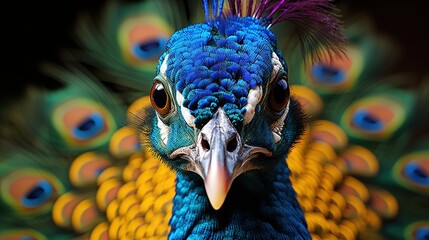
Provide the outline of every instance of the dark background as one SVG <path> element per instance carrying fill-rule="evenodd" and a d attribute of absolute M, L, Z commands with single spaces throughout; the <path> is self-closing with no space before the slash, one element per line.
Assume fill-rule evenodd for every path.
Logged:
<path fill-rule="evenodd" d="M 84 0 L 58 1 L 49 0 L 47 1 L 31 1 L 27 3 L 16 1 L 2 7 L 2 37 L 3 41 L 2 62 L 2 84 L 0 96 L 4 99 L 15 95 L 27 84 L 36 84 L 47 85 L 46 79 L 39 75 L 37 71 L 37 63 L 44 60 L 55 61 L 57 52 L 60 48 L 73 46 L 71 32 L 75 18 L 80 11 L 88 11 L 96 13 L 101 7 L 105 1 L 99 0 L 88 1 Z M 377 30 L 381 33 L 386 34 L 394 39 L 402 51 L 402 55 L 394 67 L 397 71 L 408 71 L 423 76 L 429 72 L 427 66 L 428 46 L 429 42 L 426 37 L 429 32 L 427 17 L 429 13 L 423 6 L 424 0 L 409 0 L 405 2 L 391 3 L 394 1 L 384 0 L 339 0 L 335 2 L 342 8 L 346 8 L 347 15 L 362 13 L 368 14 L 374 23 Z"/>

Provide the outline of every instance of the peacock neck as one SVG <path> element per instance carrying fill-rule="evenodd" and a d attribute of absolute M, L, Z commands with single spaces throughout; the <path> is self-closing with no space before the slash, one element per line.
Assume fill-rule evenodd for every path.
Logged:
<path fill-rule="evenodd" d="M 279 162 L 272 171 L 262 172 L 249 172 L 237 178 L 234 182 L 223 206 L 218 210 L 214 210 L 211 206 L 206 195 L 203 182 L 199 176 L 187 173 L 177 173 L 176 194 L 174 198 L 173 215 L 170 221 L 171 229 L 169 239 L 311 239 L 307 229 L 305 219 L 295 196 L 289 177 L 289 171 L 284 160 Z"/>

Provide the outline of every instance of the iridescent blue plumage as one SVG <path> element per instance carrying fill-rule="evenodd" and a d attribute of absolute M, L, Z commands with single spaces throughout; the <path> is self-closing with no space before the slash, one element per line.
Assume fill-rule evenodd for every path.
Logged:
<path fill-rule="evenodd" d="M 156 77 L 151 92 L 151 100 L 156 113 L 147 127 L 153 152 L 177 172 L 177 186 L 169 237 L 173 239 L 237 239 L 241 238 L 264 239 L 310 239 L 309 231 L 289 178 L 289 169 L 284 159 L 303 131 L 305 122 L 299 106 L 290 96 L 287 64 L 277 45 L 276 37 L 269 28 L 273 24 L 283 20 L 289 20 L 299 25 L 301 20 L 307 29 L 313 21 L 313 28 L 307 37 L 303 36 L 303 42 L 311 44 L 323 27 L 319 26 L 332 17 L 326 10 L 331 8 L 328 1 L 306 1 L 298 3 L 285 1 L 240 2 L 230 1 L 224 10 L 222 1 L 203 1 L 207 22 L 193 25 L 178 31 L 171 36 L 165 52 L 159 60 Z M 321 39 L 328 39 L 338 35 L 335 20 L 333 26 Z M 332 42 L 327 43 L 322 40 L 321 45 L 334 46 Z M 306 19 L 300 18 L 308 15 L 313 17 Z M 311 15 L 317 8 L 320 12 Z M 242 9 L 248 13 L 243 16 Z M 333 51 L 339 50 L 337 45 Z"/>
<path fill-rule="evenodd" d="M 310 239 L 306 224 L 299 205 L 295 199 L 295 193 L 290 183 L 289 176 L 289 171 L 284 161 L 278 161 L 278 164 L 264 173 L 250 172 L 236 179 L 222 208 L 218 210 L 213 209 L 207 198 L 202 180 L 199 176 L 193 176 L 188 173 L 177 175 L 176 195 L 174 199 L 173 216 L 170 222 L 172 230 L 169 236 L 170 239 L 287 239 Z"/>
<path fill-rule="evenodd" d="M 60 66 L 43 65 L 43 71 L 63 84 L 54 90 L 31 88 L 15 105 L 6 104 L 0 126 L 0 185 L 0 239 L 85 239 L 96 240 L 119 239 L 410 239 L 429 239 L 428 205 L 429 197 L 429 140 L 418 143 L 414 138 L 427 135 L 419 126 L 426 126 L 427 112 L 416 111 L 426 109 L 429 85 L 412 87 L 407 83 L 416 76 L 407 75 L 381 80 L 375 73 L 387 57 L 379 46 L 385 41 L 373 45 L 361 30 L 349 35 L 345 50 L 346 59 L 339 55 L 338 27 L 329 0 L 203 0 L 204 12 L 195 12 L 194 1 L 145 0 L 137 4 L 114 0 L 108 4 L 99 27 L 85 20 L 79 22 L 79 34 L 84 44 L 82 59 L 72 52 L 60 55 L 70 72 Z M 274 25 L 284 20 L 296 26 L 305 50 L 315 50 L 296 56 L 301 49 L 290 42 L 294 39 L 287 24 Z M 175 33 L 169 41 L 171 33 L 189 21 L 196 24 Z M 153 75 L 159 57 L 157 76 Z M 190 7 L 189 15 L 180 10 Z M 306 120 L 301 111 L 311 117 Z M 146 151 L 149 147 L 156 157 Z"/>
<path fill-rule="evenodd" d="M 198 24 L 179 31 L 173 35 L 167 47 L 165 55 L 169 55 L 167 63 L 168 67 L 166 74 L 167 78 L 175 84 L 177 89 L 184 97 L 183 106 L 189 109 L 195 117 L 195 124 L 200 127 L 210 119 L 218 107 L 222 107 L 235 125 L 242 124 L 243 120 L 244 107 L 247 103 L 247 97 L 249 90 L 261 85 L 270 75 L 272 69 L 271 60 L 273 51 L 281 56 L 275 48 L 276 44 L 275 36 L 256 19 L 249 17 L 244 18 L 236 17 L 231 17 L 226 19 L 218 18 L 203 24 Z M 164 62 L 162 57 L 160 63 Z"/>

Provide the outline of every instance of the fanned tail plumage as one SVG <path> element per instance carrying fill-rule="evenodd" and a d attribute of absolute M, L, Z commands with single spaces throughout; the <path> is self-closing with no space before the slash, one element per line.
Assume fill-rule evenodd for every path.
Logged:
<path fill-rule="evenodd" d="M 167 41 L 173 32 L 189 24 L 188 18 L 193 16 L 187 16 L 184 4 L 168 1 L 141 1 L 122 3 L 115 1 L 107 1 L 102 11 L 95 17 L 87 13 L 81 13 L 76 25 L 76 41 L 82 48 L 69 54 L 71 59 L 75 60 L 76 58 L 94 68 L 102 81 L 111 85 L 120 96 L 124 98 L 129 104 L 140 96 L 149 94 L 152 79 L 154 74 L 158 59 L 165 49 Z"/>
<path fill-rule="evenodd" d="M 55 89 L 29 87 L 24 96 L 2 110 L 0 160 L 0 239 L 168 239 L 171 228 L 171 219 L 177 209 L 173 210 L 175 191 L 187 188 L 175 178 L 182 177 L 181 172 L 154 156 L 146 123 L 157 117 L 152 110 L 153 92 L 162 88 L 152 88 L 159 59 L 166 50 L 168 41 L 174 32 L 194 23 L 208 21 L 217 17 L 256 14 L 258 18 L 265 19 L 276 37 L 278 46 L 288 63 L 288 76 L 291 86 L 291 98 L 298 102 L 306 116 L 305 129 L 285 160 L 290 171 L 290 179 L 312 239 L 413 239 L 420 240 L 429 238 L 429 129 L 427 123 L 429 112 L 426 108 L 429 94 L 428 80 L 415 81 L 413 73 L 387 73 L 393 58 L 397 59 L 392 50 L 396 43 L 389 38 L 378 34 L 367 20 L 358 19 L 345 25 L 345 47 L 331 48 L 338 43 L 333 35 L 324 35 L 327 39 L 317 39 L 319 32 L 327 29 L 300 29 L 311 33 L 307 39 L 298 31 L 299 42 L 294 34 L 286 35 L 282 20 L 302 19 L 302 15 L 310 14 L 303 24 L 308 27 L 307 21 L 315 21 L 322 26 L 331 18 L 322 19 L 314 13 L 299 10 L 300 2 L 292 1 L 284 6 L 274 1 L 226 1 L 223 9 L 218 7 L 225 1 L 188 1 L 179 2 L 146 0 L 135 2 L 108 2 L 99 18 L 92 18 L 85 13 L 76 22 L 78 49 L 67 49 L 61 54 L 65 62 L 43 64 L 40 71 L 59 82 L 59 87 Z M 308 1 L 313 10 L 332 12 L 331 6 L 320 5 L 325 1 Z M 196 196 L 194 200 L 196 205 L 208 201 Z M 154 128 L 170 133 L 159 122 Z M 198 3 L 202 9 L 193 10 L 193 5 Z M 282 9 L 282 14 L 274 14 L 278 9 Z M 209 222 L 204 215 L 199 220 Z M 333 12 L 330 17 L 335 18 L 337 13 Z M 285 15 L 288 10 L 295 14 Z"/>

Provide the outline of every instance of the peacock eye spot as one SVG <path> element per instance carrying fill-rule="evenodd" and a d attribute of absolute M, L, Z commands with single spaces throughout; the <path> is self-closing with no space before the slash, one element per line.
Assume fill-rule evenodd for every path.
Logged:
<path fill-rule="evenodd" d="M 289 85 L 287 81 L 287 75 L 284 75 L 284 76 L 278 79 L 272 87 L 269 98 L 269 105 L 271 109 L 277 113 L 281 113 L 284 110 L 288 103 L 290 98 L 290 92 Z"/>
<path fill-rule="evenodd" d="M 163 37 L 160 37 L 160 38 L 148 41 L 135 43 L 132 50 L 135 56 L 136 56 L 141 59 L 145 60 L 157 57 L 165 50 L 167 40 Z"/>
<path fill-rule="evenodd" d="M 78 124 L 77 125 L 72 131 L 75 138 L 81 140 L 86 140 L 98 134 L 102 131 L 105 124 L 103 117 L 100 113 L 94 112 Z"/>
<path fill-rule="evenodd" d="M 422 227 L 416 231 L 415 234 L 417 240 L 425 240 L 429 239 L 429 227 Z"/>
<path fill-rule="evenodd" d="M 161 43 L 157 40 L 153 41 L 150 41 L 146 43 L 142 44 L 139 45 L 139 49 L 145 52 L 149 52 L 155 50 L 159 48 L 161 44 L 159 44 Z"/>
<path fill-rule="evenodd" d="M 54 190 L 52 186 L 49 182 L 43 180 L 38 183 L 38 184 L 28 191 L 26 195 L 22 198 L 22 202 L 24 206 L 31 208 L 36 207 L 41 205 L 51 198 L 54 194 Z"/>
<path fill-rule="evenodd" d="M 165 115 L 169 113 L 171 109 L 171 103 L 170 98 L 164 86 L 161 82 L 157 80 L 152 87 L 151 91 L 150 96 L 151 103 L 155 110 L 161 115 Z"/>
<path fill-rule="evenodd" d="M 382 130 L 383 128 L 383 122 L 378 119 L 377 116 L 375 116 L 369 112 L 365 109 L 359 109 L 354 113 L 353 118 L 353 124 L 354 124 L 364 130 L 372 132 L 378 132 Z"/>
<path fill-rule="evenodd" d="M 345 78 L 345 72 L 338 68 L 326 65 L 320 64 L 315 64 L 312 68 L 311 72 L 316 81 L 323 83 L 334 84 L 339 84 L 343 82 Z"/>
<path fill-rule="evenodd" d="M 425 171 L 425 168 L 422 166 L 416 161 L 410 161 L 409 163 L 405 165 L 404 170 L 405 176 L 406 176 L 415 183 L 420 185 L 423 186 L 429 186 L 429 172 Z"/>
<path fill-rule="evenodd" d="M 95 121 L 92 119 L 88 119 L 84 122 L 79 126 L 78 125 L 78 129 L 82 131 L 86 131 L 90 129 L 95 125 Z"/>

